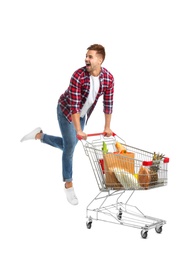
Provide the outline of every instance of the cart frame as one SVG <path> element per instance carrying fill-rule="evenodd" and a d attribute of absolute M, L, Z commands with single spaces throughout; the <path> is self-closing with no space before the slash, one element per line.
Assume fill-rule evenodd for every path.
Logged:
<path fill-rule="evenodd" d="M 88 205 L 86 209 L 86 219 L 87 217 L 86 225 L 89 230 L 92 226 L 93 220 L 101 221 L 141 229 L 141 237 L 145 239 L 148 235 L 148 230 L 155 228 L 156 233 L 161 233 L 163 225 L 166 224 L 166 221 L 161 219 L 145 215 L 138 207 L 129 204 L 129 200 L 133 195 L 136 190 L 144 189 L 140 187 L 130 187 L 129 189 L 122 187 L 108 187 L 105 181 L 105 177 L 103 173 L 103 170 L 100 164 L 100 156 L 103 152 L 100 148 L 103 141 L 114 151 L 115 149 L 115 144 L 118 140 L 125 145 L 125 141 L 115 134 L 110 137 L 105 137 L 103 133 L 99 133 L 95 134 L 89 134 L 87 138 L 98 136 L 98 138 L 94 138 L 92 142 L 81 140 L 84 148 L 85 153 L 89 158 L 96 181 L 100 191 L 92 200 Z M 153 153 L 140 149 L 138 149 L 132 146 L 127 146 L 130 150 L 136 153 L 136 159 L 133 159 L 136 163 L 135 167 L 139 166 L 144 163 L 143 159 L 148 159 L 152 158 Z M 169 161 L 169 159 L 165 157 L 163 166 L 160 174 L 163 178 L 162 181 L 153 186 L 148 189 L 155 188 L 167 185 L 167 164 Z M 130 195 L 127 196 L 127 194 L 130 190 Z M 148 161 L 147 160 L 145 164 L 146 166 Z"/>

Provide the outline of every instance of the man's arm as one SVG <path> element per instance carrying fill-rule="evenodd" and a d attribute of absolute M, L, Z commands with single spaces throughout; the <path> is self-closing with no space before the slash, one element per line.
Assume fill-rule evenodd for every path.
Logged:
<path fill-rule="evenodd" d="M 72 119 L 72 123 L 74 124 L 74 127 L 76 131 L 76 135 L 81 137 L 82 139 L 86 139 L 87 137 L 87 135 L 82 131 L 80 123 L 80 113 L 75 113 L 71 115 Z"/>
<path fill-rule="evenodd" d="M 107 135 L 108 137 L 112 135 L 113 132 L 112 131 L 110 128 L 111 118 L 112 114 L 105 114 L 105 120 L 104 133 L 106 133 L 106 137 Z"/>

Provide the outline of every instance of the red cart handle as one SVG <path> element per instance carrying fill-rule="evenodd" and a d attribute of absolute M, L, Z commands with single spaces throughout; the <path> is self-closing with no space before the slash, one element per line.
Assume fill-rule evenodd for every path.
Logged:
<path fill-rule="evenodd" d="M 97 136 L 102 135 L 104 135 L 105 137 L 106 133 L 104 132 L 100 133 L 87 134 L 87 137 Z M 82 137 L 78 135 L 77 136 L 78 140 L 82 140 Z M 117 134 L 113 133 L 112 132 L 112 136 L 115 136 Z"/>
<path fill-rule="evenodd" d="M 87 137 L 96 136 L 100 135 L 104 135 L 105 137 L 106 133 L 104 132 L 100 133 L 87 134 Z M 112 132 L 112 136 L 115 136 L 117 134 L 113 133 Z"/>

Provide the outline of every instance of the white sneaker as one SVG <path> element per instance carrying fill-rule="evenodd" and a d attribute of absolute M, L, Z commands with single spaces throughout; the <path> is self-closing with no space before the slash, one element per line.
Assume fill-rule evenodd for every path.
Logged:
<path fill-rule="evenodd" d="M 31 140 L 35 139 L 36 134 L 40 133 L 41 131 L 42 133 L 42 129 L 39 127 L 35 129 L 26 135 L 21 139 L 21 142 L 29 140 Z"/>
<path fill-rule="evenodd" d="M 74 188 L 73 187 L 69 188 L 65 188 L 64 186 L 64 188 L 68 202 L 72 204 L 73 205 L 77 205 L 78 204 L 78 200 L 74 191 Z"/>

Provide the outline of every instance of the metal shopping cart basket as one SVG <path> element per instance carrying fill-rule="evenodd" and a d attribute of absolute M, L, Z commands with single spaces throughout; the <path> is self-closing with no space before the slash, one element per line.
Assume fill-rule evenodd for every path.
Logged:
<path fill-rule="evenodd" d="M 86 154 L 89 158 L 100 192 L 98 194 L 88 205 L 86 211 L 87 222 L 86 223 L 88 229 L 91 228 L 93 220 L 99 220 L 122 225 L 141 229 L 141 234 L 142 238 L 147 238 L 148 231 L 154 227 L 157 233 L 161 233 L 163 225 L 167 222 L 164 220 L 144 215 L 137 207 L 129 204 L 128 203 L 133 194 L 137 190 L 146 190 L 161 187 L 167 185 L 167 170 L 169 159 L 163 155 L 149 152 L 127 145 L 123 139 L 114 134 L 110 137 L 105 137 L 103 133 L 99 133 L 95 134 L 89 134 L 87 141 L 81 140 Z M 125 195 L 127 190 L 130 190 L 130 194 L 127 199 Z M 118 146 L 123 147 L 120 151 Z M 89 139 L 93 139 L 90 143 Z"/>

